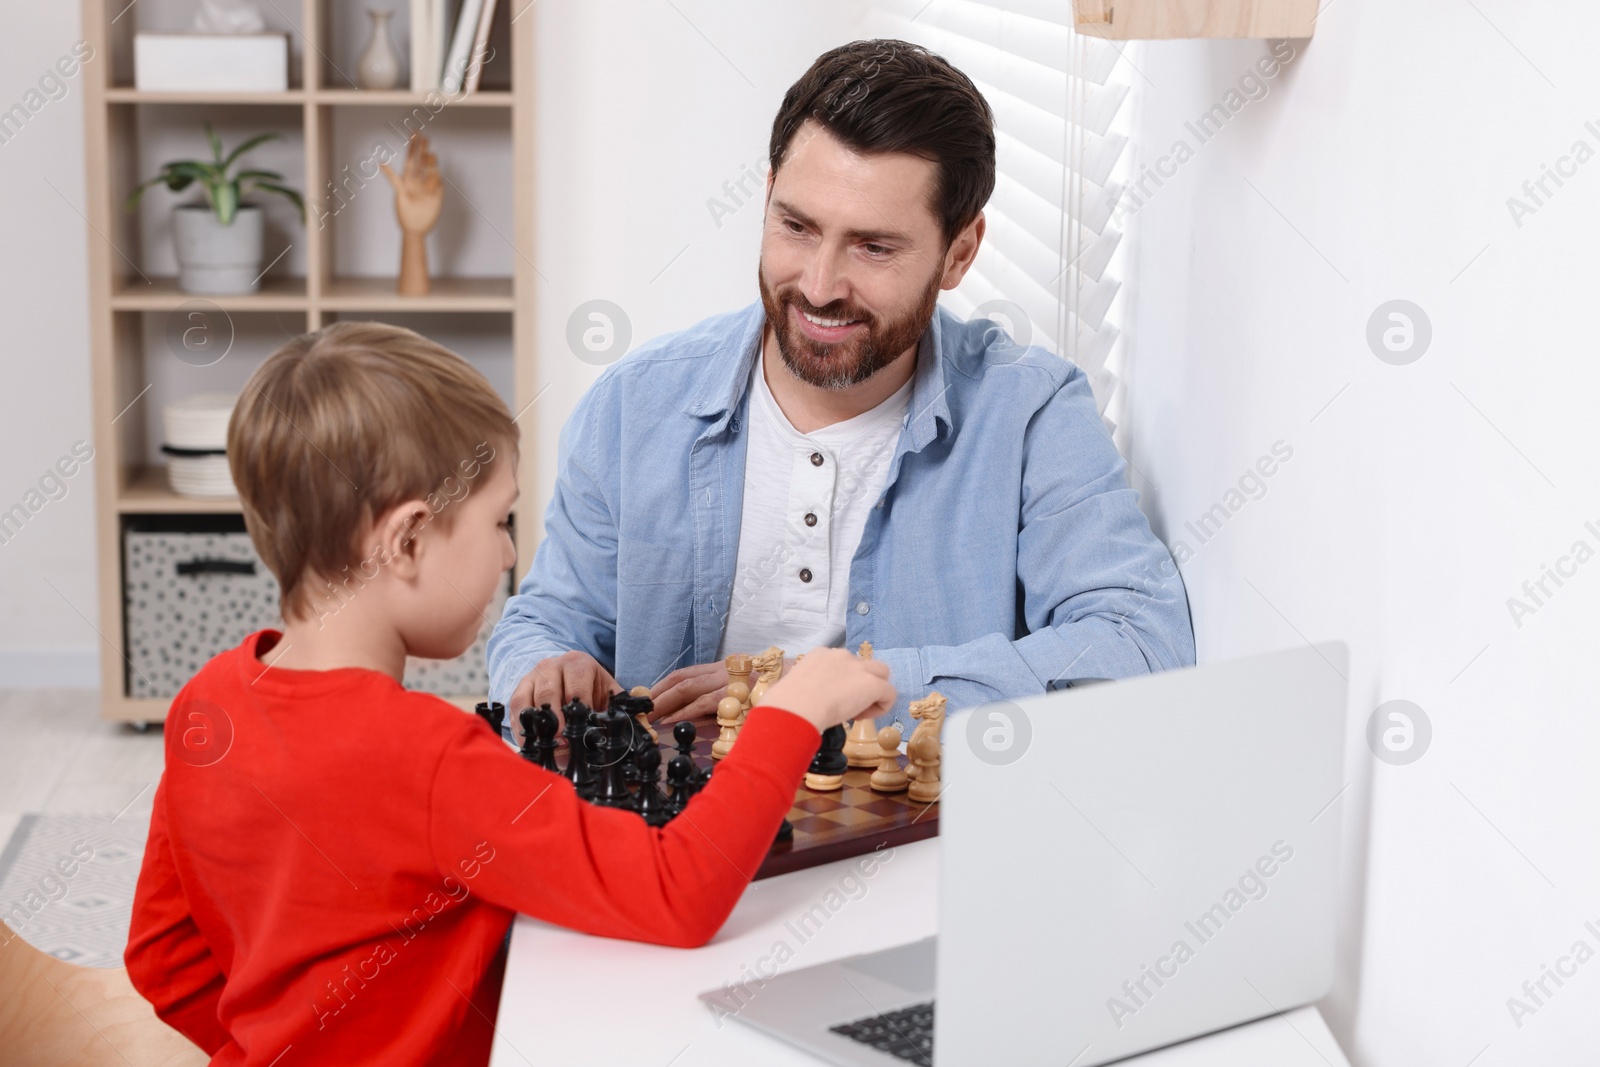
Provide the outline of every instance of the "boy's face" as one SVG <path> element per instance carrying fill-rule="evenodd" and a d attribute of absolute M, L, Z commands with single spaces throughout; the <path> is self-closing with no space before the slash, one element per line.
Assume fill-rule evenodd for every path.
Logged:
<path fill-rule="evenodd" d="M 432 522 L 419 533 L 418 569 L 412 596 L 406 598 L 405 618 L 398 620 L 408 655 L 434 659 L 454 658 L 470 647 L 486 620 L 485 612 L 505 571 L 514 565 L 516 556 L 509 529 L 509 514 L 518 494 L 515 477 L 515 454 L 507 448 L 498 447 L 491 461 L 484 463 L 465 496 L 446 505 L 454 512 L 452 523 Z"/>

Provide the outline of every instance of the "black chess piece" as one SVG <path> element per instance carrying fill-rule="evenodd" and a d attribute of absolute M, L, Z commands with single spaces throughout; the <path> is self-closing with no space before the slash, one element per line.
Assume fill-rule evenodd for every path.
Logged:
<path fill-rule="evenodd" d="M 559 768 L 555 757 L 556 737 L 560 725 L 556 715 L 547 703 L 536 709 L 524 709 L 519 716 L 524 733 L 523 756 L 548 771 L 559 773 Z"/>
<path fill-rule="evenodd" d="M 498 702 L 478 702 L 474 711 L 491 727 L 497 737 L 503 737 L 506 714 L 505 706 Z"/>
<path fill-rule="evenodd" d="M 836 724 L 823 731 L 817 754 L 808 769 L 810 773 L 829 776 L 843 774 L 848 767 L 848 759 L 844 752 L 848 731 L 844 724 Z"/>
<path fill-rule="evenodd" d="M 599 778 L 594 797 L 594 804 L 608 807 L 633 808 L 634 800 L 628 788 L 626 769 L 629 762 L 631 721 L 625 713 L 615 706 L 593 716 L 599 723 L 598 729 L 591 727 L 591 734 L 601 733 L 600 762 L 598 766 Z"/>
<path fill-rule="evenodd" d="M 676 744 L 677 752 L 690 760 L 691 770 L 693 766 L 693 749 L 699 733 L 694 722 L 688 721 L 681 721 L 673 727 L 673 737 Z"/>
<path fill-rule="evenodd" d="M 666 803 L 667 818 L 669 820 L 682 812 L 692 794 L 692 780 L 695 774 L 695 768 L 691 758 L 684 755 L 677 755 L 669 762 L 666 777 L 669 793 Z"/>
<path fill-rule="evenodd" d="M 564 704 L 565 726 L 564 735 L 568 742 L 568 752 L 565 776 L 573 782 L 575 791 L 582 800 L 593 800 L 596 779 L 589 757 L 588 735 L 591 731 L 591 711 L 581 700 L 575 698 Z"/>
<path fill-rule="evenodd" d="M 794 830 L 793 823 L 785 816 L 775 837 L 775 842 L 786 842 L 793 840 Z"/>
<path fill-rule="evenodd" d="M 535 710 L 532 706 L 521 710 L 518 714 L 518 721 L 520 722 L 523 735 L 523 741 L 520 751 L 521 756 L 530 762 L 537 762 L 537 750 L 535 746 L 536 739 L 533 732 L 533 719 Z"/>
<path fill-rule="evenodd" d="M 640 752 L 637 758 L 640 780 L 634 808 L 649 826 L 662 827 L 671 817 L 659 787 L 661 756 L 659 748 L 652 744 Z"/>

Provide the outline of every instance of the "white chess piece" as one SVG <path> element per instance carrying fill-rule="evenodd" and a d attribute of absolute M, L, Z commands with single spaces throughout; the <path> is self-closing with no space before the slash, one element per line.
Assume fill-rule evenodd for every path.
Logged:
<path fill-rule="evenodd" d="M 250 0 L 200 0 L 191 29 L 198 33 L 225 34 L 254 34 L 264 32 L 265 22 L 258 5 Z"/>

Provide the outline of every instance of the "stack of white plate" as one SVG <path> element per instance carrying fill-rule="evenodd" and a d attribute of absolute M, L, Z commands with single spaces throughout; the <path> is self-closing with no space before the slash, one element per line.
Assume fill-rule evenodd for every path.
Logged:
<path fill-rule="evenodd" d="M 163 412 L 165 440 L 162 450 L 166 457 L 169 481 L 173 490 L 180 495 L 204 497 L 232 496 L 236 493 L 231 477 L 225 451 L 228 422 L 237 399 L 233 394 L 199 394 L 179 400 L 165 407 Z"/>

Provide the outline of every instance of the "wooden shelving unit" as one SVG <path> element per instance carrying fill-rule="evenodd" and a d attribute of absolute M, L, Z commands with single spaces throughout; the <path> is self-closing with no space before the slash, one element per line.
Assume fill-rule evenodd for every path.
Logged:
<path fill-rule="evenodd" d="M 1073 0 L 1075 28 L 1082 34 L 1112 40 L 1228 38 L 1310 38 L 1313 34 L 1318 11 L 1318 0 Z"/>
<path fill-rule="evenodd" d="M 237 500 L 185 498 L 173 492 L 146 445 L 148 420 L 159 420 L 160 410 L 140 399 L 149 384 L 148 361 L 171 355 L 147 350 L 149 319 L 167 317 L 197 299 L 229 314 L 265 313 L 312 331 L 337 318 L 383 318 L 400 314 L 488 315 L 509 323 L 514 364 L 514 403 L 523 437 L 519 518 L 534 508 L 534 380 L 533 19 L 511 19 L 508 0 L 501 0 L 496 18 L 511 47 L 492 64 L 509 72 L 509 88 L 494 87 L 456 98 L 406 91 L 366 91 L 343 83 L 330 59 L 332 14 L 355 0 L 301 0 L 291 54 L 291 89 L 274 93 L 143 92 L 132 87 L 132 43 L 139 11 L 124 0 L 82 0 L 84 35 L 98 59 L 84 68 L 91 369 L 95 434 L 96 533 L 103 717 L 114 721 L 150 722 L 164 719 L 168 701 L 132 699 L 125 688 L 122 528 L 128 516 L 238 514 Z M 330 230 L 319 226 L 313 203 L 328 186 L 335 169 L 334 118 L 341 109 L 392 109 L 398 118 L 421 107 L 441 115 L 454 108 L 502 112 L 511 163 L 505 180 L 512 191 L 512 218 L 499 228 L 515 247 L 507 277 L 434 277 L 432 294 L 421 298 L 400 297 L 393 279 L 339 275 Z M 164 160 L 141 160 L 137 141 L 140 113 L 155 107 L 191 112 L 196 132 L 210 110 L 259 108 L 262 130 L 295 125 L 304 143 L 304 173 L 288 177 L 307 196 L 308 222 L 295 239 L 304 242 L 305 276 L 266 275 L 258 292 L 239 296 L 201 296 L 180 291 L 174 279 L 143 272 L 138 227 L 121 203 L 133 186 Z M 537 521 L 517 521 L 519 577 L 533 556 Z M 398 248 L 398 227 L 370 238 Z M 469 707 L 482 693 L 449 698 Z"/>

